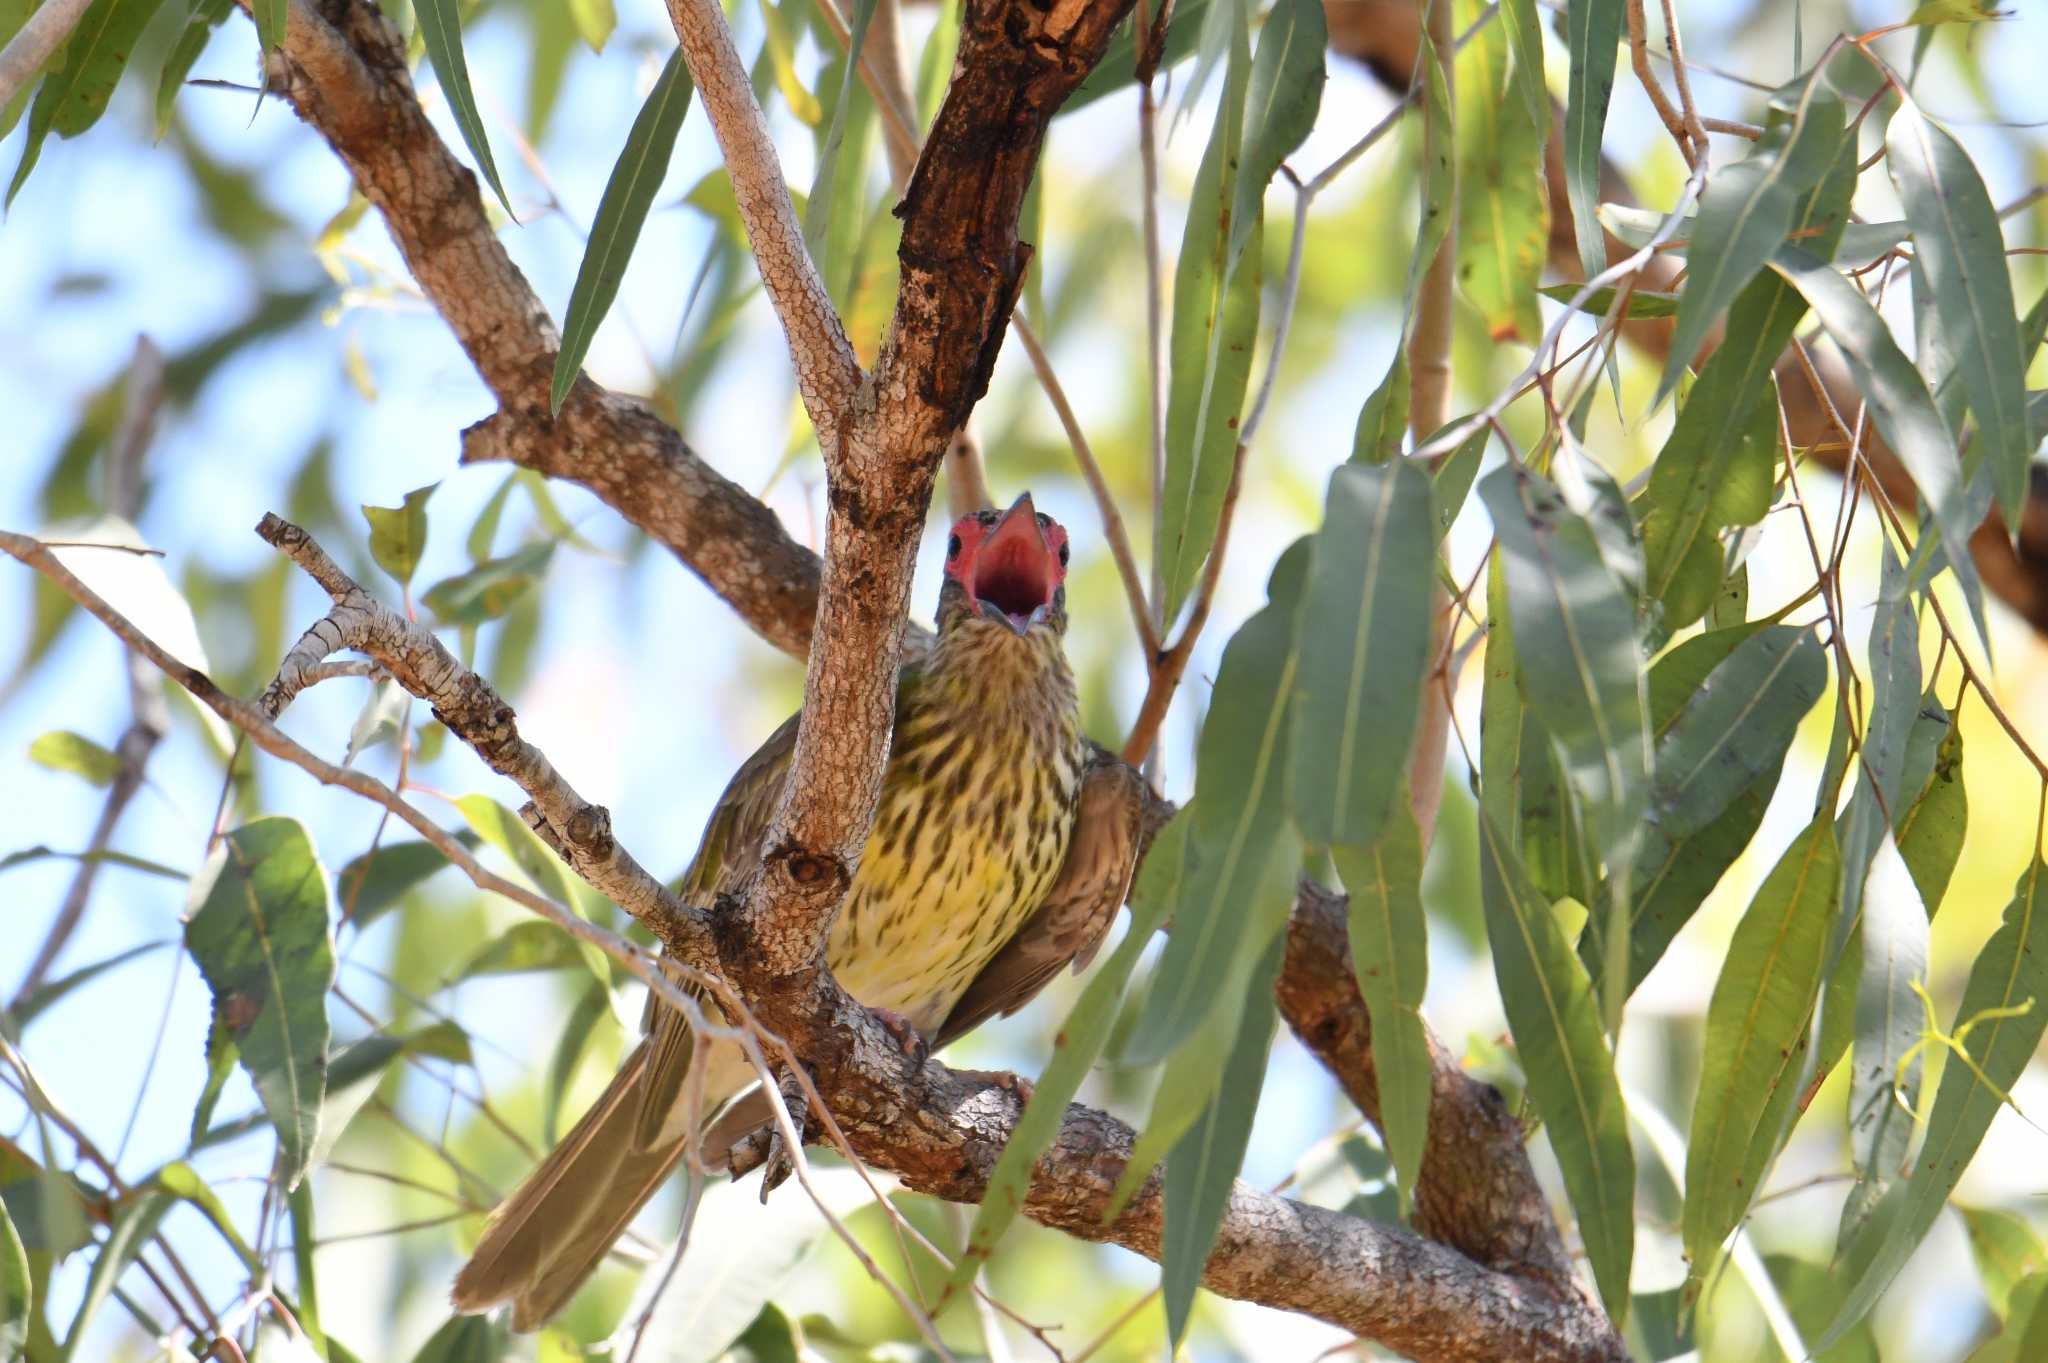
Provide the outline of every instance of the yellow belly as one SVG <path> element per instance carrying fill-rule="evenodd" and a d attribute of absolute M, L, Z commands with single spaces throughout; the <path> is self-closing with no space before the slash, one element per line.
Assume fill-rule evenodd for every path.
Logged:
<path fill-rule="evenodd" d="M 1071 824 L 1071 786 L 1061 770 L 1038 779 L 1016 775 L 1017 755 L 970 751 L 955 757 L 968 768 L 953 781 L 921 783 L 907 763 L 892 764 L 869 841 L 827 945 L 828 961 L 839 982 L 861 1003 L 903 1014 L 928 1038 L 935 1033 L 974 977 L 1041 904 L 1064 858 Z"/>

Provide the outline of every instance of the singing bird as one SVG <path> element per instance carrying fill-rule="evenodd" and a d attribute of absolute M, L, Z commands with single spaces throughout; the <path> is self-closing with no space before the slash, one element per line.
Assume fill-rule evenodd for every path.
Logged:
<path fill-rule="evenodd" d="M 1063 652 L 1068 532 L 1034 507 L 1027 492 L 1007 512 L 983 511 L 959 519 L 948 542 L 934 647 L 901 671 L 891 752 L 872 830 L 828 939 L 827 962 L 839 982 L 901 1035 L 940 1047 L 997 1013 L 1014 1013 L 1065 966 L 1085 967 L 1128 891 L 1140 821 L 1142 779 L 1082 738 L 1074 680 Z M 703 1157 L 767 1118 L 768 1097 L 735 1043 L 714 1041 L 699 1057 L 682 1014 L 650 998 L 643 1039 L 594 1106 L 495 1213 L 451 1293 L 456 1309 L 474 1313 L 510 1301 L 514 1329 L 534 1330 L 565 1305 L 681 1159 L 692 1136 L 686 1085 L 692 1064 L 702 1064 Z M 741 885 L 758 865 L 762 841 L 794 748 L 798 720 L 792 716 L 735 774 L 717 805 L 679 890 L 700 907 Z M 732 1099 L 714 1131 L 708 1119 Z"/>

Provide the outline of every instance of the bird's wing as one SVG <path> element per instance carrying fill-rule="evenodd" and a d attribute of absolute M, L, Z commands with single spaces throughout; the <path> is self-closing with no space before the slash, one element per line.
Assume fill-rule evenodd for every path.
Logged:
<path fill-rule="evenodd" d="M 1071 963 L 1078 973 L 1093 957 L 1128 892 L 1136 859 L 1146 788 L 1138 771 L 1100 750 L 1084 775 L 1067 857 L 1043 904 L 976 976 L 939 1029 L 934 1046 L 945 1045 L 995 1015 L 1013 1013 L 1030 1001 L 1061 969 Z"/>

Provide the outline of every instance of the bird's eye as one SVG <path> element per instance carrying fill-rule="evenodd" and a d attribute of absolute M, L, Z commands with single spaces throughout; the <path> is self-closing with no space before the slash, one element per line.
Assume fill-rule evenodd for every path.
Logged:
<path fill-rule="evenodd" d="M 962 547 L 960 537 L 956 534 L 950 537 L 948 545 L 947 556 L 949 561 L 958 557 Z"/>
<path fill-rule="evenodd" d="M 1058 554 L 1059 562 L 1063 568 L 1068 564 L 1070 553 L 1069 545 L 1063 542 L 1059 548 Z"/>

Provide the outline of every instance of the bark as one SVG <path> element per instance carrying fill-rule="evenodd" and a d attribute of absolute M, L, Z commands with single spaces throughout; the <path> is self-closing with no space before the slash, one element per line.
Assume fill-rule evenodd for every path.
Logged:
<path fill-rule="evenodd" d="M 822 936 L 866 831 L 883 756 L 914 548 L 942 455 L 985 386 L 1030 250 L 1016 238 L 1016 214 L 1051 115 L 1094 63 L 1126 10 L 1122 0 L 1057 0 L 1049 7 L 994 0 L 969 5 L 958 69 L 903 201 L 902 292 L 872 377 L 850 365 L 836 318 L 818 314 L 800 236 L 791 237 L 781 176 L 729 76 L 730 38 L 714 5 L 675 0 L 671 13 L 750 212 L 749 226 L 826 456 L 830 509 L 825 563 L 791 541 L 763 506 L 708 467 L 643 404 L 580 380 L 557 420 L 546 413 L 557 336 L 536 298 L 491 231 L 474 181 L 420 113 L 396 33 L 365 0 L 294 0 L 285 47 L 270 78 L 343 158 L 500 405 L 464 438 L 465 460 L 506 459 L 581 483 L 670 548 L 772 643 L 810 658 L 801 756 L 761 880 L 706 915 L 679 906 L 611 836 L 608 813 L 582 799 L 518 733 L 512 709 L 415 626 L 365 596 L 290 526 L 269 523 L 266 532 L 327 586 L 337 605 L 289 657 L 282 686 L 316 677 L 333 648 L 365 649 L 530 797 L 532 816 L 575 869 L 650 926 L 676 961 L 730 980 L 754 1017 L 804 1062 L 857 1155 L 942 1198 L 977 1200 L 1021 1109 L 1011 1091 L 933 1062 L 916 1063 L 821 967 Z M 1510 1118 L 1439 1053 L 1438 1102 L 1418 1233 L 1350 1218 L 1238 1185 L 1204 1279 L 1217 1292 L 1307 1312 L 1422 1359 L 1622 1359 L 1620 1342 L 1574 1277 Z M 1156 1180 L 1108 1227 L 1100 1219 L 1134 1136 L 1117 1120 L 1076 1104 L 1036 1172 L 1025 1210 L 1039 1222 L 1157 1256 L 1161 1223 Z M 1280 989 L 1288 1017 L 1369 1113 L 1373 1095 L 1366 1019 L 1341 938 L 1341 909 L 1306 895 Z M 228 697 L 157 651 L 152 659 L 270 752 L 365 793 L 372 783 L 331 770 L 279 733 L 263 711 Z M 47 572 L 127 638 L 135 632 L 30 542 L 1 536 L 0 546 Z"/>

